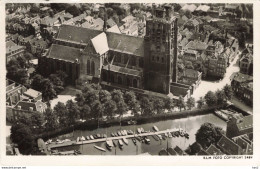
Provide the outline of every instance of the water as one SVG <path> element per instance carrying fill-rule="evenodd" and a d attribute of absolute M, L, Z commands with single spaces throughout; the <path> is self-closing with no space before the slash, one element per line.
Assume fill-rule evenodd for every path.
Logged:
<path fill-rule="evenodd" d="M 165 149 L 167 146 L 167 140 L 168 142 L 168 147 L 173 147 L 173 148 L 177 145 L 184 150 L 191 144 L 195 142 L 195 135 L 197 131 L 204 122 L 209 122 L 226 130 L 226 122 L 220 119 L 213 114 L 209 114 L 205 115 L 202 115 L 179 119 L 163 121 L 153 123 L 149 123 L 140 125 L 122 126 L 121 129 L 136 131 L 136 128 L 143 127 L 145 131 L 151 130 L 152 132 L 152 128 L 155 124 L 160 130 L 164 130 L 172 128 L 176 128 L 180 127 L 184 129 L 189 133 L 190 137 L 188 140 L 183 137 L 177 137 L 169 138 L 165 140 L 157 141 L 151 136 L 147 137 L 152 141 L 149 145 L 137 141 L 137 145 L 134 145 L 131 139 L 128 139 L 129 145 L 124 145 L 122 151 L 118 146 L 118 142 L 115 140 L 117 144 L 117 148 L 113 147 L 112 152 L 106 149 L 106 147 L 105 142 L 100 142 L 100 143 L 79 145 L 60 148 L 57 149 L 60 151 L 77 150 L 81 151 L 82 154 L 87 155 L 135 155 L 148 152 L 153 155 L 158 155 L 158 153 L 161 149 Z M 84 136 L 91 135 L 99 133 L 105 134 L 106 132 L 109 137 L 112 131 L 113 132 L 120 130 L 120 126 L 114 126 L 106 128 L 101 128 L 91 131 L 86 130 L 81 132 L 80 130 L 74 131 L 74 135 L 72 139 L 75 139 L 80 136 Z M 100 146 L 100 147 L 104 148 L 108 151 L 103 152 L 95 148 L 94 145 Z"/>

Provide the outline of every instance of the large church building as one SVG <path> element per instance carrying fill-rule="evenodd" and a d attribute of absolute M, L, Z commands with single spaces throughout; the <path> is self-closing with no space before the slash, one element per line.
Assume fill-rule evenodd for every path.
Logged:
<path fill-rule="evenodd" d="M 77 86 L 81 86 L 85 83 L 97 83 L 110 88 L 117 88 L 125 90 L 131 89 L 136 92 L 161 96 L 169 96 L 175 98 L 181 95 L 186 98 L 190 96 L 191 87 L 184 84 L 177 83 L 177 34 L 178 30 L 176 17 L 172 16 L 172 9 L 168 6 L 155 8 L 152 17 L 146 20 L 146 34 L 144 38 L 136 37 L 107 31 L 106 28 L 102 31 L 68 25 L 62 25 L 47 55 L 39 58 L 39 69 L 42 74 L 48 75 L 54 73 L 58 70 L 62 70 L 68 74 L 70 83 Z"/>

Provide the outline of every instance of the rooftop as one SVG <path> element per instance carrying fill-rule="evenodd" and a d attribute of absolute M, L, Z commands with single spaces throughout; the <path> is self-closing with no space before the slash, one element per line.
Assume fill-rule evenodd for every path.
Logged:
<path fill-rule="evenodd" d="M 50 58 L 59 59 L 68 61 L 73 62 L 75 62 L 77 58 L 79 61 L 81 54 L 80 49 L 72 47 L 66 46 L 55 44 L 54 43 L 51 47 L 50 52 L 48 56 Z"/>
<path fill-rule="evenodd" d="M 103 67 L 104 70 L 113 71 L 113 72 L 117 72 L 128 75 L 137 76 L 141 76 L 142 72 L 143 71 L 140 71 L 132 69 L 127 68 L 114 65 L 107 65 Z"/>

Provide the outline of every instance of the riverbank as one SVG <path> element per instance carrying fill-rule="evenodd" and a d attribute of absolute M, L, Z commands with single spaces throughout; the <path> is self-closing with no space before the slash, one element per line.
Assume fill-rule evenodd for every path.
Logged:
<path fill-rule="evenodd" d="M 212 113 L 216 109 L 224 108 L 226 106 L 224 105 L 217 105 L 219 106 L 208 107 L 206 108 L 187 111 L 173 112 L 169 113 L 159 114 L 148 116 L 126 117 L 121 119 L 121 124 L 122 126 L 127 125 L 127 122 L 131 120 L 135 120 L 138 124 L 142 124 L 155 122 L 172 119 L 178 119 L 185 118 L 198 115 L 202 115 Z M 60 129 L 58 129 L 54 131 L 45 132 L 41 134 L 38 135 L 38 138 L 41 138 L 45 140 L 61 135 L 72 132 L 75 130 L 94 130 L 98 128 L 104 128 L 117 125 L 120 125 L 120 120 L 118 119 L 110 119 L 106 121 L 89 120 L 84 122 L 78 122 L 78 123 L 71 126 Z"/>

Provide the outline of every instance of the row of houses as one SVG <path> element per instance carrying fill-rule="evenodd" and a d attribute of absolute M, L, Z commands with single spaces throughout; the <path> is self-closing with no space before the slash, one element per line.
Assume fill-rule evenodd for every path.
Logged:
<path fill-rule="evenodd" d="M 19 116 L 24 116 L 30 118 L 33 112 L 38 112 L 42 113 L 47 109 L 47 105 L 46 104 L 42 102 L 42 93 L 32 89 L 28 89 L 25 87 L 11 80 L 7 79 L 6 80 L 6 115 L 7 121 L 12 122 L 16 120 Z"/>

